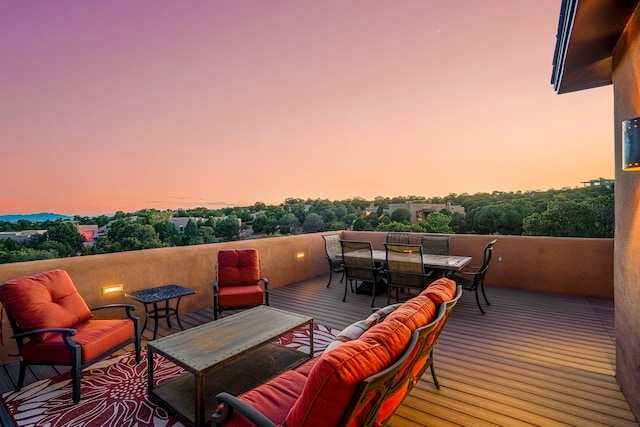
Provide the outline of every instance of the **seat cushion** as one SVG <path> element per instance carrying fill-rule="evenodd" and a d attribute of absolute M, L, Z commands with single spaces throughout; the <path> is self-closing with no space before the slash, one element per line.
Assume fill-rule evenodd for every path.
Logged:
<path fill-rule="evenodd" d="M 301 393 L 308 376 L 318 358 L 312 358 L 295 369 L 286 372 L 273 378 L 267 382 L 245 393 L 241 394 L 238 398 L 260 412 L 275 423 L 280 425 L 290 409 Z M 232 418 L 224 425 L 231 427 L 249 426 L 254 427 L 254 425 L 237 411 L 235 411 Z"/>
<path fill-rule="evenodd" d="M 74 328 L 78 332 L 71 339 L 82 347 L 82 356 L 81 363 L 85 363 L 122 344 L 134 337 L 134 326 L 132 321 L 128 319 L 104 320 L 94 319 L 77 324 Z M 60 334 L 56 334 L 45 341 L 27 343 L 23 346 L 22 355 L 25 361 L 29 363 L 66 364 L 70 364 L 71 358 L 71 352 L 65 344 Z"/>
<path fill-rule="evenodd" d="M 241 286 L 237 285 L 235 286 L 219 288 L 218 297 L 218 306 L 222 308 L 229 307 L 237 307 L 257 305 L 262 305 L 264 298 L 264 291 L 259 285 Z"/>
<path fill-rule="evenodd" d="M 322 355 L 310 372 L 303 390 L 286 417 L 286 425 L 299 427 L 312 426 L 338 425 L 359 383 L 364 379 L 387 368 L 405 349 L 409 341 L 411 333 L 408 328 L 399 322 L 385 322 L 374 326 L 365 332 L 360 339 L 347 342 Z M 369 410 L 361 405 L 354 411 L 358 414 L 365 413 Z M 358 426 L 359 417 L 349 425 Z"/>
<path fill-rule="evenodd" d="M 232 286 L 257 285 L 260 279 L 260 269 L 258 253 L 255 249 L 234 249 L 232 250 L 222 250 L 218 252 L 218 282 L 220 287 Z"/>
<path fill-rule="evenodd" d="M 37 275 L 13 279 L 0 286 L 0 301 L 11 316 L 18 324 L 23 331 L 27 331 L 42 328 L 68 328 L 92 318 L 91 312 L 80 295 L 67 272 L 62 270 L 53 270 Z M 46 333 L 35 337 L 34 341 L 42 341 L 53 335 Z"/>

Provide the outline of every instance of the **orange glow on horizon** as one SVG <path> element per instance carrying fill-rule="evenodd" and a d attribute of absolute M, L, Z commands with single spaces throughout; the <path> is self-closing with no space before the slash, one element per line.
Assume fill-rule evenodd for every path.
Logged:
<path fill-rule="evenodd" d="M 0 50 L 4 51 L 1 88 L 7 109 L 0 121 L 3 136 L 0 215 L 51 212 L 69 215 L 98 215 L 147 209 L 212 208 L 282 203 L 287 198 L 342 200 L 357 197 L 368 199 L 414 194 L 427 197 L 476 192 L 541 190 L 579 186 L 583 180 L 614 177 L 614 134 L 611 121 L 612 89 L 607 87 L 557 96 L 549 82 L 559 11 L 558 0 L 515 2 L 508 0 L 430 2 L 372 3 L 364 0 L 312 2 L 194 2 L 186 6 L 169 0 L 158 0 L 152 10 L 118 2 L 79 4 L 61 0 L 40 3 L 4 2 L 0 5 Z"/>

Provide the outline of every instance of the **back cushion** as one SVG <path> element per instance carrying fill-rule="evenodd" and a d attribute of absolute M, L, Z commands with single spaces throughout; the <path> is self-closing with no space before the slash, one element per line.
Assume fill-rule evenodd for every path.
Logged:
<path fill-rule="evenodd" d="M 221 286 L 253 285 L 257 284 L 260 279 L 259 259 L 257 250 L 253 249 L 238 249 L 236 250 L 223 250 L 218 252 L 218 280 Z"/>
<path fill-rule="evenodd" d="M 409 341 L 411 333 L 407 327 L 398 322 L 386 322 L 370 327 L 359 339 L 347 342 L 320 357 L 309 374 L 304 389 L 286 417 L 285 425 L 291 427 L 338 425 L 359 383 L 366 378 L 385 369 L 403 353 Z"/>
<path fill-rule="evenodd" d="M 8 312 L 16 321 L 20 327 L 24 331 L 42 328 L 67 328 L 90 319 L 92 315 L 84 300 L 77 291 L 68 273 L 62 270 L 54 270 L 37 275 L 13 279 L 0 286 L 0 301 Z M 32 339 L 37 343 L 55 334 L 42 334 Z"/>
<path fill-rule="evenodd" d="M 456 293 L 456 282 L 448 278 L 440 278 L 430 284 L 421 294 L 427 296 L 438 306 L 444 302 L 447 302 L 453 299 Z"/>
<path fill-rule="evenodd" d="M 412 331 L 413 331 L 429 323 L 435 318 L 436 312 L 436 306 L 433 301 L 426 296 L 420 295 L 405 302 L 401 306 L 386 317 L 385 322 L 390 321 L 398 321 L 404 324 Z"/>

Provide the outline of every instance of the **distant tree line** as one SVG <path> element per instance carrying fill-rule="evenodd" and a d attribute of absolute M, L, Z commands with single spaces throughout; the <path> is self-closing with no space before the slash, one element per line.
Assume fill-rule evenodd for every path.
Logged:
<path fill-rule="evenodd" d="M 44 234 L 34 236 L 23 242 L 17 242 L 11 239 L 0 239 L 0 263 L 4 263 L 175 246 L 197 245 L 224 241 L 336 230 L 429 232 L 435 233 L 522 235 L 604 238 L 614 236 L 614 197 L 612 189 L 593 187 L 542 191 L 476 193 L 427 198 L 414 196 L 388 198 L 378 197 L 373 200 L 358 198 L 337 201 L 288 198 L 281 205 L 269 205 L 259 202 L 251 206 L 216 209 L 199 208 L 161 211 L 150 208 L 132 213 L 117 212 L 114 216 L 74 217 L 74 222 L 83 225 L 93 224 L 103 227 L 108 225 L 108 232 L 95 240 L 94 245 L 85 245 L 83 237 L 72 222 L 63 220 L 36 222 L 21 220 L 14 222 L 0 221 L 0 231 L 47 230 Z M 405 209 L 397 209 L 388 214 L 389 204 L 406 203 L 410 201 L 427 203 L 460 205 L 465 208 L 465 214 L 453 213 L 445 209 L 428 215 L 419 223 L 411 223 L 411 213 Z M 171 222 L 171 218 L 189 218 L 181 231 Z"/>

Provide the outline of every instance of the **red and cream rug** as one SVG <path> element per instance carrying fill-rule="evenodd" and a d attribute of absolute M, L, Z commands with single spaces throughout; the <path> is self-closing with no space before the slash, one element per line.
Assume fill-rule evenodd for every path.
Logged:
<path fill-rule="evenodd" d="M 142 361 L 136 365 L 134 353 L 115 357 L 96 363 L 83 372 L 80 403 L 76 404 L 72 403 L 72 387 L 69 373 L 35 382 L 23 387 L 19 392 L 6 392 L 0 398 L 17 426 L 75 427 L 80 426 L 95 427 L 136 427 L 151 426 L 158 427 L 183 426 L 161 407 L 149 401 L 147 394 L 147 353 L 143 350 Z M 154 357 L 154 379 L 159 383 L 172 378 L 185 371 L 161 357 Z M 314 325 L 314 354 L 319 355 L 340 331 L 320 325 Z M 304 328 L 278 340 L 284 345 L 304 351 L 309 348 L 309 332 Z"/>

